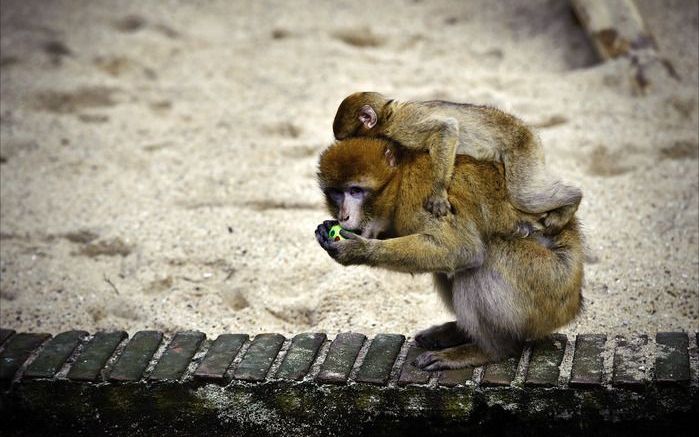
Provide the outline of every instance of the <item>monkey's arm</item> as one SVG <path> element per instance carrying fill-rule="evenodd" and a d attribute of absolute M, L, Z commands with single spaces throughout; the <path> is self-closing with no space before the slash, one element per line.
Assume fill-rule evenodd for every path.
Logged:
<path fill-rule="evenodd" d="M 453 172 L 459 137 L 459 125 L 456 119 L 448 117 L 430 117 L 415 124 L 406 126 L 402 124 L 393 132 L 388 132 L 390 137 L 408 149 L 417 150 L 427 150 L 431 158 L 433 173 L 433 182 L 432 191 L 425 203 L 425 208 L 437 217 L 446 215 L 451 208 L 447 196 L 447 191 Z"/>
<path fill-rule="evenodd" d="M 432 233 L 419 233 L 385 240 L 367 239 L 355 234 L 346 234 L 349 239 L 335 242 L 328 238 L 326 226 L 320 224 L 316 231 L 316 237 L 323 248 L 338 262 L 344 265 L 357 265 L 361 264 L 384 268 L 396 271 L 414 273 L 449 272 L 478 267 L 483 263 L 485 253 L 482 241 L 477 235 L 470 233 L 460 233 L 457 239 L 453 229 Z"/>

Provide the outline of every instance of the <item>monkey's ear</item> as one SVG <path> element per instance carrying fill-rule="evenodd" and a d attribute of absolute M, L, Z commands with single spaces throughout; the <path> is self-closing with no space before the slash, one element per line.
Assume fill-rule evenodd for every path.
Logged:
<path fill-rule="evenodd" d="M 391 148 L 387 146 L 384 153 L 387 164 L 391 167 L 396 167 L 396 158 L 395 154 Z"/>
<path fill-rule="evenodd" d="M 363 105 L 360 109 L 358 116 L 359 121 L 363 124 L 365 128 L 370 129 L 376 125 L 377 121 L 377 115 L 373 108 L 369 105 Z"/>

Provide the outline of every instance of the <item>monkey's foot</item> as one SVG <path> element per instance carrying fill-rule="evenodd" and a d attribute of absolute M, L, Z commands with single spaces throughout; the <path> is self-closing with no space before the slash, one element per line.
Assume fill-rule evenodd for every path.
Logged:
<path fill-rule="evenodd" d="M 540 222 L 534 222 L 523 221 L 517 223 L 517 227 L 514 231 L 514 238 L 526 238 L 537 231 L 541 231 L 544 227 Z"/>
<path fill-rule="evenodd" d="M 473 340 L 461 330 L 457 325 L 455 321 L 440 325 L 436 325 L 421 331 L 415 335 L 415 341 L 417 345 L 425 349 L 432 350 L 442 349 L 471 342 Z"/>
<path fill-rule="evenodd" d="M 480 348 L 474 344 L 467 344 L 437 351 L 428 351 L 421 354 L 414 360 L 413 365 L 424 370 L 430 371 L 461 368 L 466 367 L 474 367 L 482 365 L 490 361 Z"/>
<path fill-rule="evenodd" d="M 451 211 L 451 206 L 448 200 L 445 192 L 444 194 L 434 194 L 427 198 L 424 205 L 425 209 L 429 212 L 436 217 L 440 217 L 444 216 Z"/>
<path fill-rule="evenodd" d="M 545 228 L 543 231 L 545 235 L 556 235 L 564 228 L 573 217 L 577 209 L 577 205 L 569 205 L 550 211 L 542 221 Z"/>

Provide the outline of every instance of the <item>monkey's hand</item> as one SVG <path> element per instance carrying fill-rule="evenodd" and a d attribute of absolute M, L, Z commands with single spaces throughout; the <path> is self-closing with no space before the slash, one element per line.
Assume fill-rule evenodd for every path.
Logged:
<path fill-rule="evenodd" d="M 427 210 L 436 217 L 441 217 L 445 215 L 451 211 L 451 206 L 449 202 L 447 197 L 447 193 L 446 189 L 442 189 L 431 194 L 426 200 L 424 206 L 426 210 Z"/>
<path fill-rule="evenodd" d="M 320 245 L 334 260 L 343 265 L 351 265 L 366 264 L 368 260 L 368 256 L 371 240 L 365 238 L 355 233 L 345 231 L 341 231 L 341 235 L 346 238 L 345 240 L 335 241 L 329 237 L 329 230 L 338 223 L 337 221 L 329 220 L 319 224 L 315 232 L 316 238 Z"/>

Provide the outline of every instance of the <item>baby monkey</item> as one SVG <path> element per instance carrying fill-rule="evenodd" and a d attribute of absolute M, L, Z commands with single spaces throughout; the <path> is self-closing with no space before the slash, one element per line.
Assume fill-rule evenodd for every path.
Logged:
<path fill-rule="evenodd" d="M 543 149 L 539 139 L 522 121 L 513 116 L 491 107 L 442 101 L 402 102 L 390 99 L 377 92 L 359 92 L 346 97 L 339 106 L 333 124 L 334 137 L 339 140 L 351 137 L 382 137 L 390 139 L 411 150 L 428 151 L 432 162 L 433 183 L 431 191 L 423 206 L 436 217 L 444 216 L 452 209 L 446 195 L 452 178 L 456 154 L 465 154 L 481 161 L 496 161 L 504 164 L 506 185 L 514 206 L 524 213 L 539 217 L 544 227 L 543 233 L 550 235 L 556 234 L 572 219 L 583 196 L 578 188 L 564 184 L 557 178 L 547 172 L 544 161 Z M 532 230 L 540 230 L 541 224 L 524 215 L 516 230 L 525 236 Z"/>

